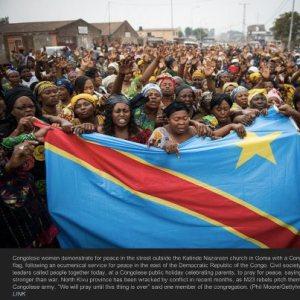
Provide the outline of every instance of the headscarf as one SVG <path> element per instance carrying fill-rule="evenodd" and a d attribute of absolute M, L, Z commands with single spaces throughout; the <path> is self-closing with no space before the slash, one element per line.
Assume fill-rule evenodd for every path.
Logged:
<path fill-rule="evenodd" d="M 19 73 L 17 70 L 13 69 L 7 69 L 6 72 L 7 77 L 8 76 L 13 73 Z"/>
<path fill-rule="evenodd" d="M 72 98 L 70 103 L 72 108 L 74 108 L 78 101 L 82 99 L 87 101 L 91 103 L 92 104 L 94 105 L 92 106 L 96 106 L 96 102 L 94 97 L 91 95 L 86 93 L 82 93 L 80 94 L 79 94 L 73 97 Z"/>
<path fill-rule="evenodd" d="M 240 86 L 236 87 L 231 93 L 230 96 L 233 101 L 235 101 L 238 93 L 245 92 L 249 91 L 248 90 L 248 89 L 242 86 Z"/>
<path fill-rule="evenodd" d="M 225 75 L 230 75 L 228 71 L 224 70 L 220 70 L 217 75 L 217 79 L 221 80 L 220 79 L 221 77 Z"/>
<path fill-rule="evenodd" d="M 37 99 L 41 94 L 42 92 L 48 88 L 52 87 L 56 87 L 56 86 L 53 82 L 47 81 L 42 81 L 40 82 L 36 85 L 34 89 L 34 93 Z"/>
<path fill-rule="evenodd" d="M 169 74 L 168 73 L 164 73 L 160 75 L 159 75 L 156 80 L 156 81 L 159 86 L 161 85 L 163 81 L 168 80 L 170 80 L 173 84 L 175 87 L 175 81 L 173 77 Z"/>
<path fill-rule="evenodd" d="M 249 66 L 248 73 L 259 73 L 259 69 L 257 67 L 253 66 L 251 66 L 250 68 Z"/>
<path fill-rule="evenodd" d="M 202 79 L 206 78 L 205 77 L 205 75 L 203 71 L 201 70 L 197 70 L 195 71 L 194 71 L 192 75 L 192 79 L 196 78 L 197 77 L 201 78 Z"/>
<path fill-rule="evenodd" d="M 156 81 L 156 77 L 155 76 L 151 76 L 149 80 L 149 83 L 155 83 Z"/>
<path fill-rule="evenodd" d="M 20 86 L 18 86 L 8 91 L 5 96 L 6 112 L 7 115 L 11 115 L 10 114 L 13 109 L 15 103 L 20 97 L 25 96 L 31 99 L 37 108 L 38 105 L 36 101 L 36 99 L 34 95 L 30 89 L 26 87 Z"/>
<path fill-rule="evenodd" d="M 22 86 L 18 86 L 8 91 L 5 96 L 6 112 L 6 116 L 0 127 L 0 136 L 2 137 L 6 137 L 10 135 L 17 126 L 17 122 L 15 118 L 11 113 L 13 109 L 15 103 L 20 97 L 25 96 L 31 99 L 33 102 L 36 109 L 35 114 L 36 117 L 41 117 L 42 115 L 40 107 L 36 100 L 35 96 L 29 88 Z"/>
<path fill-rule="evenodd" d="M 107 89 L 109 85 L 109 84 L 114 83 L 114 82 L 116 79 L 117 75 L 113 74 L 113 75 L 108 76 L 103 79 L 102 82 L 103 86 Z"/>
<path fill-rule="evenodd" d="M 235 74 L 239 72 L 239 67 L 234 65 L 230 65 L 228 68 L 228 70 L 231 74 Z"/>
<path fill-rule="evenodd" d="M 249 75 L 249 79 L 251 83 L 255 83 L 256 82 L 261 78 L 261 74 L 258 72 L 253 72 L 255 73 L 252 73 Z"/>
<path fill-rule="evenodd" d="M 169 118 L 174 112 L 184 110 L 189 114 L 189 110 L 187 106 L 183 103 L 181 102 L 175 101 L 170 104 L 164 109 L 164 112 L 167 118 Z"/>
<path fill-rule="evenodd" d="M 60 86 L 64 86 L 68 91 L 70 96 L 71 95 L 72 95 L 74 91 L 74 88 L 72 84 L 69 80 L 62 78 L 57 80 L 56 79 L 55 85 L 59 87 Z"/>
<path fill-rule="evenodd" d="M 185 89 L 189 89 L 193 91 L 193 95 L 194 93 L 194 91 L 191 86 L 188 85 L 183 83 L 176 87 L 175 92 L 176 98 L 178 97 L 181 91 Z"/>
<path fill-rule="evenodd" d="M 118 103 L 123 103 L 128 105 L 128 106 L 130 105 L 130 101 L 129 100 L 125 95 L 121 94 L 114 94 L 110 96 L 107 100 L 107 105 L 113 106 Z"/>
<path fill-rule="evenodd" d="M 268 100 L 270 98 L 276 98 L 278 100 L 278 104 L 283 104 L 283 101 L 279 92 L 274 88 L 272 89 L 268 92 L 267 96 Z"/>
<path fill-rule="evenodd" d="M 295 87 L 289 84 L 283 84 L 283 88 L 285 96 L 285 101 L 287 104 L 292 105 L 292 102 L 294 95 L 296 91 Z"/>
<path fill-rule="evenodd" d="M 107 66 L 109 67 L 107 68 L 112 67 L 116 70 L 117 74 L 119 71 L 119 67 L 118 63 L 114 62 L 111 63 Z"/>
<path fill-rule="evenodd" d="M 266 89 L 251 89 L 250 91 L 249 89 L 248 104 L 250 105 L 251 100 L 256 96 L 260 94 L 265 95 L 263 96 L 267 97 L 267 94 Z"/>
<path fill-rule="evenodd" d="M 145 98 L 146 96 L 147 98 L 147 95 L 150 90 L 154 90 L 158 92 L 160 95 L 161 97 L 162 95 L 162 93 L 160 88 L 157 84 L 151 83 L 147 83 L 149 84 L 146 84 L 143 88 L 141 92 Z"/>
<path fill-rule="evenodd" d="M 234 86 L 236 89 L 238 87 L 238 83 L 234 82 L 227 82 L 223 85 L 222 90 L 223 94 L 229 86 Z"/>

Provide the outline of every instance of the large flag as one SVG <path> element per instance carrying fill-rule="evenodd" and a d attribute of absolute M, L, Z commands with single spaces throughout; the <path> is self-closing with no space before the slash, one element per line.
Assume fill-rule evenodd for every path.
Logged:
<path fill-rule="evenodd" d="M 180 145 L 180 157 L 165 153 L 163 150 L 99 134 L 86 134 L 81 137 L 66 134 L 57 129 L 48 132 L 45 145 L 46 155 L 48 206 L 53 218 L 60 230 L 59 239 L 62 248 L 265 248 L 282 248 L 293 247 L 300 248 L 300 183 L 300 135 L 290 119 L 271 109 L 266 117 L 258 117 L 252 126 L 247 127 L 247 136 L 242 140 L 233 132 L 224 138 L 212 141 L 208 138 L 195 137 Z"/>

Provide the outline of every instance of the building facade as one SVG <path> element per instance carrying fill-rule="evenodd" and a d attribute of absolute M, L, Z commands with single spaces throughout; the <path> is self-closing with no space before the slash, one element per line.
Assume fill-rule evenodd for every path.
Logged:
<path fill-rule="evenodd" d="M 10 60 L 12 51 L 17 51 L 20 49 L 27 51 L 40 49 L 49 46 L 67 46 L 73 49 L 77 47 L 92 48 L 94 44 L 97 44 L 97 41 L 101 39 L 101 31 L 91 24 L 81 19 L 76 20 L 47 22 L 38 22 L 18 23 L 0 24 L 0 42 L 3 41 L 0 54 L 1 63 L 5 63 Z"/>
<path fill-rule="evenodd" d="M 143 29 L 141 26 L 138 31 L 138 35 L 145 40 L 152 37 L 157 38 L 163 39 L 165 42 L 172 41 L 178 38 L 180 29 L 178 28 L 170 29 L 172 28 L 157 28 Z"/>
<path fill-rule="evenodd" d="M 93 23 L 91 24 L 97 28 L 97 29 L 101 31 L 102 36 L 104 39 L 104 41 L 116 41 L 122 44 L 127 44 L 131 43 L 138 44 L 138 38 L 139 38 L 138 34 L 134 29 L 129 23 L 129 22 L 125 20 L 126 21 L 120 22 L 98 23 Z"/>

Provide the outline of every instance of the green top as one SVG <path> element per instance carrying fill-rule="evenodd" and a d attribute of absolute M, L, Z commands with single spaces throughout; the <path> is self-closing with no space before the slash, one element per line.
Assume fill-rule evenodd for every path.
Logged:
<path fill-rule="evenodd" d="M 17 145 L 24 142 L 25 141 L 36 140 L 35 135 L 32 133 L 28 134 L 22 134 L 18 136 L 14 137 L 7 137 L 2 140 L 1 145 L 5 148 L 11 150 Z"/>

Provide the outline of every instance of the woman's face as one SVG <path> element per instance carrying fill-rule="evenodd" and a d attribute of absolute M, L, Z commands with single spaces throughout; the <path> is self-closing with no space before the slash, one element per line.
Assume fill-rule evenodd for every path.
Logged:
<path fill-rule="evenodd" d="M 224 83 L 229 82 L 230 82 L 231 79 L 229 74 L 225 74 L 220 77 L 220 81 Z"/>
<path fill-rule="evenodd" d="M 193 104 L 195 98 L 194 93 L 191 89 L 187 88 L 188 89 L 184 89 L 181 91 L 180 92 L 178 96 L 178 100 L 179 102 L 183 102 L 185 104 L 189 107 L 191 107 Z"/>
<path fill-rule="evenodd" d="M 49 87 L 45 89 L 45 90 L 41 92 L 40 96 L 40 100 L 42 103 L 42 105 L 50 106 L 54 106 L 58 104 L 59 103 L 58 92 L 58 88 L 55 86 L 51 87 Z"/>
<path fill-rule="evenodd" d="M 113 89 L 114 82 L 110 83 L 109 83 L 107 87 L 107 93 L 110 94 L 112 93 L 112 89 Z"/>
<path fill-rule="evenodd" d="M 231 92 L 236 88 L 232 85 L 228 86 L 225 90 L 225 93 L 229 95 L 231 94 Z"/>
<path fill-rule="evenodd" d="M 248 91 L 243 91 L 245 92 L 239 92 L 236 96 L 235 102 L 243 109 L 246 109 L 248 106 Z"/>
<path fill-rule="evenodd" d="M 18 122 L 21 118 L 31 116 L 35 116 L 36 109 L 34 103 L 30 98 L 25 96 L 22 96 L 16 100 L 11 113 L 16 119 Z"/>
<path fill-rule="evenodd" d="M 128 105 L 124 103 L 116 103 L 114 107 L 112 112 L 112 116 L 113 124 L 118 127 L 120 128 L 125 127 L 129 124 L 131 113 L 130 109 Z"/>
<path fill-rule="evenodd" d="M 201 88 L 203 92 L 205 91 L 209 91 L 208 90 L 207 80 L 205 78 L 202 82 L 202 88 Z"/>
<path fill-rule="evenodd" d="M 201 89 L 201 84 L 203 79 L 200 77 L 193 77 L 192 82 L 193 80 L 193 86 L 197 88 L 197 89 Z"/>
<path fill-rule="evenodd" d="M 79 100 L 78 100 L 74 108 L 74 111 L 75 117 L 79 118 L 79 120 L 85 120 L 90 118 L 94 115 L 95 109 L 93 104 L 88 101 L 84 100 L 85 99 L 81 99 Z"/>
<path fill-rule="evenodd" d="M 265 82 L 264 85 L 264 86 L 268 93 L 272 88 L 273 90 L 274 86 L 272 82 L 268 81 L 269 82 Z"/>
<path fill-rule="evenodd" d="M 8 79 L 13 86 L 15 86 L 19 84 L 21 79 L 20 78 L 19 72 L 15 71 L 13 72 L 11 72 L 8 76 L 7 75 Z"/>
<path fill-rule="evenodd" d="M 171 114 L 169 118 L 168 119 L 169 125 L 172 131 L 177 134 L 182 134 L 186 133 L 189 127 L 189 125 L 190 119 L 187 111 L 183 110 L 179 111 L 177 111 Z"/>
<path fill-rule="evenodd" d="M 101 86 L 102 82 L 102 78 L 99 73 L 97 73 L 94 79 L 94 86 L 97 88 Z"/>
<path fill-rule="evenodd" d="M 71 73 L 73 74 L 69 74 L 68 77 L 69 81 L 74 85 L 76 78 L 77 77 L 75 73 Z"/>
<path fill-rule="evenodd" d="M 21 78 L 25 80 L 27 82 L 29 82 L 32 76 L 31 72 L 30 72 L 29 68 L 26 68 L 22 70 L 20 74 Z"/>
<path fill-rule="evenodd" d="M 168 96 L 172 96 L 174 93 L 174 89 L 175 87 L 172 81 L 173 80 L 168 79 L 164 79 L 160 85 L 161 90 L 163 95 Z"/>
<path fill-rule="evenodd" d="M 92 95 L 94 94 L 94 87 L 93 83 L 91 79 L 90 79 L 86 80 L 86 81 L 84 85 L 84 91 L 82 92 Z"/>
<path fill-rule="evenodd" d="M 251 100 L 250 104 L 251 108 L 255 108 L 261 110 L 268 107 L 267 100 L 267 99 L 264 95 L 260 94 L 259 94 L 255 96 L 251 99 Z"/>
<path fill-rule="evenodd" d="M 145 106 L 151 109 L 158 109 L 161 102 L 161 96 L 159 92 L 155 90 L 150 90 L 147 95 L 148 99 L 150 99 L 146 102 Z"/>
<path fill-rule="evenodd" d="M 108 75 L 112 75 L 117 73 L 115 68 L 113 67 L 108 67 L 107 71 L 108 73 Z"/>
<path fill-rule="evenodd" d="M 224 100 L 218 105 L 217 105 L 212 108 L 212 112 L 217 119 L 220 123 L 225 123 L 228 119 L 230 116 L 230 107 L 228 103 Z"/>
<path fill-rule="evenodd" d="M 70 95 L 66 87 L 64 86 L 59 86 L 58 89 L 58 99 L 63 102 L 68 101 L 70 99 Z"/>

